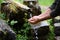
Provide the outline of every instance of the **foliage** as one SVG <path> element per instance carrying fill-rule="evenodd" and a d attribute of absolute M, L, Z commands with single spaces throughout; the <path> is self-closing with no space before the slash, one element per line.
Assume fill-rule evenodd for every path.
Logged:
<path fill-rule="evenodd" d="M 39 4 L 45 6 L 49 6 L 55 1 L 53 0 L 38 0 Z"/>
<path fill-rule="evenodd" d="M 20 34 L 16 34 L 16 38 L 17 36 L 16 40 L 27 40 L 28 38 L 27 33 L 29 32 L 30 26 L 28 22 L 26 16 L 28 15 L 26 15 L 24 19 L 25 19 L 25 24 L 24 24 L 22 29 L 18 31 L 19 33 Z M 54 34 L 55 36 L 54 31 L 54 26 L 52 20 L 47 21 L 49 22 L 50 26 L 49 29 L 50 27 L 50 31 L 48 40 L 54 40 Z M 44 6 L 50 6 L 53 2 L 53 0 L 39 0 L 39 4 L 40 4 Z M 12 20 L 10 24 L 13 26 L 14 24 L 18 22 L 19 21 L 16 21 Z M 0 17 L 4 19 L 5 18 L 5 14 L 3 12 L 0 16 Z M 16 0 L 14 1 L 21 2 L 22 4 L 22 0 Z M 4 0 L 0 0 L 0 5 L 3 1 Z"/>
<path fill-rule="evenodd" d="M 3 1 L 4 0 L 0 0 L 0 5 Z"/>
<path fill-rule="evenodd" d="M 0 18 L 5 19 L 5 15 L 6 16 L 4 13 L 0 13 Z"/>
<path fill-rule="evenodd" d="M 23 36 L 19 34 L 18 33 L 17 38 L 16 40 L 27 40 L 27 36 L 24 36 L 23 34 Z"/>
<path fill-rule="evenodd" d="M 21 33 L 19 34 L 17 34 L 17 40 L 28 40 L 28 35 L 27 34 L 29 30 L 29 25 L 27 23 L 23 25 L 26 25 L 23 27 L 27 27 L 25 29 L 21 29 L 19 32 Z"/>
<path fill-rule="evenodd" d="M 9 23 L 12 25 L 13 25 L 19 21 L 15 21 L 13 20 Z"/>
<path fill-rule="evenodd" d="M 51 20 L 48 20 L 48 22 L 50 26 L 49 27 L 50 31 L 48 37 L 49 35 L 48 40 L 54 40 L 55 39 L 54 36 L 55 38 L 54 30 L 54 26 L 53 19 L 49 19 Z"/>
<path fill-rule="evenodd" d="M 29 32 L 30 27 L 31 27 L 29 23 L 28 22 L 27 16 L 26 14 L 24 20 L 25 18 L 25 22 L 22 29 L 18 32 L 20 32 L 20 34 L 17 34 L 17 40 L 28 40 L 28 35 L 27 35 Z"/>

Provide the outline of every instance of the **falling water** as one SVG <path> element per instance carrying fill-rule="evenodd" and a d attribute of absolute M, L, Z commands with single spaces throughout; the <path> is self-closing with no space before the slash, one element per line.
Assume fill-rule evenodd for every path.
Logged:
<path fill-rule="evenodd" d="M 34 30 L 35 38 L 35 40 L 36 40 L 40 39 L 38 37 L 38 32 L 37 32 L 40 27 L 48 26 L 49 24 L 45 21 L 41 21 L 43 22 L 40 22 L 36 24 L 30 24 L 32 29 Z M 32 17 L 32 13 L 30 13 L 30 17 Z"/>
<path fill-rule="evenodd" d="M 40 24 L 34 24 L 36 25 L 31 24 L 31 28 L 34 30 L 35 38 L 33 39 L 38 40 L 39 39 L 38 36 L 38 31 L 37 33 L 38 29 L 39 27 L 40 29 Z"/>
<path fill-rule="evenodd" d="M 43 22 L 40 22 L 36 24 L 31 24 L 31 27 L 34 31 L 35 36 L 35 40 L 36 40 L 40 39 L 38 37 L 38 32 L 37 32 L 40 27 L 48 26 L 49 24 L 45 21 L 41 21 Z"/>
<path fill-rule="evenodd" d="M 38 35 L 37 30 L 39 29 L 34 29 L 35 39 L 36 40 L 38 40 Z"/>
<path fill-rule="evenodd" d="M 31 28 L 34 30 L 35 38 L 33 39 L 38 40 L 38 35 L 37 30 L 38 32 L 37 25 L 39 28 L 39 25 L 34 24 L 36 25 L 31 24 Z M 32 17 L 32 13 L 30 13 L 30 17 Z"/>

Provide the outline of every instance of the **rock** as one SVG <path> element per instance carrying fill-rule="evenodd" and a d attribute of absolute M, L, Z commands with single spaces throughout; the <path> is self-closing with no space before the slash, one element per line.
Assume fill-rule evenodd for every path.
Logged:
<path fill-rule="evenodd" d="M 15 33 L 6 22 L 7 21 L 5 21 L 1 19 L 0 20 L 0 40 L 16 40 L 16 34 Z"/>

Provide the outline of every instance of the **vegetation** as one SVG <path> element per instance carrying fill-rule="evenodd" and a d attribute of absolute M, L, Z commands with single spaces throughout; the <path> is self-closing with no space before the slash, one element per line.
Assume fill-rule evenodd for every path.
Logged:
<path fill-rule="evenodd" d="M 39 0 L 39 4 L 45 6 L 49 6 L 55 1 L 53 0 Z"/>
<path fill-rule="evenodd" d="M 17 32 L 21 33 L 16 35 L 16 40 L 28 40 L 27 33 L 29 32 L 30 26 L 29 24 L 28 21 L 27 21 L 28 19 L 26 18 L 27 15 L 25 16 L 25 22 L 23 26 L 24 27 L 24 29 L 22 29 Z M 51 27 L 55 25 L 52 25 L 53 23 L 51 19 L 50 21 L 47 22 L 50 24 L 50 27 L 49 28 L 50 28 L 50 33 L 49 33 L 49 37 L 48 40 L 55 40 L 53 39 L 54 38 L 54 27 Z M 39 4 L 43 6 L 50 6 L 53 3 L 54 0 L 39 0 Z M 0 17 L 4 19 L 5 18 L 4 13 L 0 15 Z M 14 23 L 18 23 L 13 21 L 11 21 L 11 25 L 13 26 L 14 25 Z M 22 3 L 22 0 L 14 0 L 18 2 L 21 2 Z M 0 0 L 0 5 L 3 2 L 3 0 Z M 14 29 L 15 30 L 15 29 Z M 16 31 L 15 32 L 16 32 Z M 23 33 L 22 33 L 23 32 Z"/>

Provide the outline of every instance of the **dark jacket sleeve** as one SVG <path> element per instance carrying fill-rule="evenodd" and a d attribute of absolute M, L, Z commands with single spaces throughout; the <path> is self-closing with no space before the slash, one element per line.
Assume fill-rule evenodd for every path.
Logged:
<path fill-rule="evenodd" d="M 49 8 L 52 10 L 51 15 L 51 17 L 55 17 L 60 15 L 60 0 L 55 0 L 55 1 L 51 7 Z"/>
<path fill-rule="evenodd" d="M 56 5 L 58 1 L 56 0 L 55 0 L 53 4 L 49 7 L 51 10 L 55 9 Z"/>

